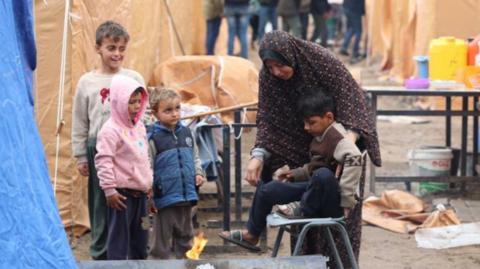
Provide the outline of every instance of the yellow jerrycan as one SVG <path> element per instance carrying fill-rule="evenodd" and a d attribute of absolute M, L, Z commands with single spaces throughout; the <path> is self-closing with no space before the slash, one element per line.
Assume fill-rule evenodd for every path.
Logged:
<path fill-rule="evenodd" d="M 467 64 L 467 53 L 468 47 L 465 41 L 461 39 L 457 39 L 453 37 L 442 37 L 431 40 L 429 47 L 429 76 L 430 80 L 455 80 L 458 72 L 462 72 L 465 68 Z"/>

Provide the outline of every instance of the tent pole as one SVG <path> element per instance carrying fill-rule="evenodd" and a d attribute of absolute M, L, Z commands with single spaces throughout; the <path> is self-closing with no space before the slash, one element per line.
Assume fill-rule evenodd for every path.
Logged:
<path fill-rule="evenodd" d="M 172 26 L 173 29 L 178 43 L 182 53 L 182 55 L 186 55 L 184 48 L 177 30 L 175 22 L 173 19 L 169 6 L 167 2 L 167 0 L 165 0 L 163 1 L 167 11 L 169 19 L 170 19 Z"/>

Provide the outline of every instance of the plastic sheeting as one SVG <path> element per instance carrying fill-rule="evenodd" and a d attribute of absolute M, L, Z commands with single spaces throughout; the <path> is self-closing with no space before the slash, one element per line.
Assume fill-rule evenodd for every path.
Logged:
<path fill-rule="evenodd" d="M 45 156 L 35 122 L 32 85 L 32 73 L 36 66 L 36 53 L 33 30 L 32 1 L 18 1 L 0 0 L 0 16 L 2 20 L 0 27 L 0 34 L 2 41 L 0 48 L 0 126 L 0 176 L 0 268 L 77 268 L 71 253 L 55 201 L 47 169 Z"/>
<path fill-rule="evenodd" d="M 414 74 L 416 67 L 413 60 L 414 55 L 428 55 L 428 48 L 430 40 L 441 36 L 452 36 L 463 39 L 480 34 L 480 0 L 406 0 L 402 1 L 392 0 L 366 0 L 366 7 L 368 31 L 368 41 L 370 54 L 373 58 L 381 57 L 381 70 L 389 70 L 389 75 L 399 80 L 407 78 Z"/>
<path fill-rule="evenodd" d="M 193 104 L 205 105 L 215 109 L 250 103 L 258 100 L 258 72 L 253 63 L 242 58 L 229 56 L 179 56 L 173 57 L 159 65 L 155 69 L 149 85 L 167 87 L 175 89 L 181 94 L 183 101 Z M 222 113 L 222 119 L 226 122 L 233 122 L 233 112 Z M 246 122 L 255 122 L 255 113 L 248 112 Z"/>

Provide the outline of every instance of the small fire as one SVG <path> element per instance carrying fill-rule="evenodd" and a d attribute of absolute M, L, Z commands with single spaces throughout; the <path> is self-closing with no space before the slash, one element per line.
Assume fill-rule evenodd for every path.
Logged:
<path fill-rule="evenodd" d="M 199 232 L 198 235 L 193 238 L 193 244 L 192 248 L 188 251 L 186 253 L 187 258 L 194 260 L 198 260 L 200 255 L 208 241 L 205 237 L 204 239 L 204 234 L 203 232 Z"/>

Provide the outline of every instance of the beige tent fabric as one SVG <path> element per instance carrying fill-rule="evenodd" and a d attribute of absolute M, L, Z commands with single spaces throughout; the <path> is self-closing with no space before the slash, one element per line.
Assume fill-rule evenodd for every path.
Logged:
<path fill-rule="evenodd" d="M 167 13 L 164 0 L 84 0 L 82 1 L 71 1 L 67 62 L 64 98 L 63 120 L 65 124 L 60 133 L 61 142 L 56 197 L 63 223 L 68 231 L 77 236 L 87 232 L 89 225 L 86 202 L 87 198 L 87 179 L 77 175 L 75 161 L 71 156 L 70 136 L 71 132 L 71 109 L 76 83 L 81 75 L 99 65 L 99 58 L 95 51 L 94 35 L 96 27 L 105 20 L 116 20 L 126 27 L 131 37 L 127 50 L 124 66 L 139 71 L 148 83 L 156 65 L 172 56 L 182 54 L 173 30 L 173 24 Z M 36 116 L 46 153 L 50 175 L 53 180 L 56 145 L 56 129 L 60 68 L 65 0 L 35 0 L 35 21 L 38 55 L 36 94 Z M 202 10 L 202 0 L 165 0 L 170 7 L 171 13 L 186 54 L 204 54 L 205 26 Z M 217 51 L 224 54 L 226 45 L 226 26 L 224 21 L 217 44 Z"/>
<path fill-rule="evenodd" d="M 161 86 L 178 90 L 182 97 L 183 101 L 192 104 L 200 104 L 209 106 L 213 108 L 220 108 L 249 103 L 258 99 L 258 72 L 253 63 L 242 58 L 229 56 L 176 56 L 158 65 L 149 84 L 153 86 Z M 233 122 L 233 113 L 223 113 L 222 117 L 225 122 Z M 255 113 L 250 112 L 247 115 L 248 122 L 255 122 Z"/>
<path fill-rule="evenodd" d="M 442 36 L 453 36 L 459 38 L 465 38 L 477 35 L 480 31 L 480 0 L 408 0 L 403 1 L 385 0 L 366 0 L 367 11 L 368 33 L 371 57 L 381 56 L 381 70 L 389 70 L 389 75 L 395 79 L 402 80 L 414 75 L 416 67 L 412 56 L 419 55 L 428 55 L 428 48 L 430 40 Z"/>

